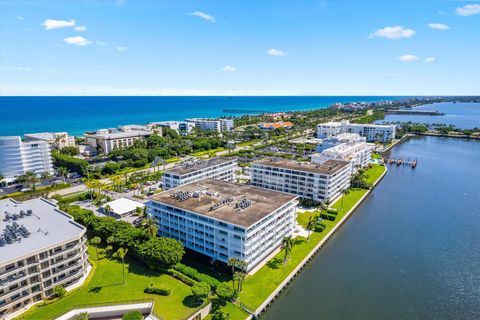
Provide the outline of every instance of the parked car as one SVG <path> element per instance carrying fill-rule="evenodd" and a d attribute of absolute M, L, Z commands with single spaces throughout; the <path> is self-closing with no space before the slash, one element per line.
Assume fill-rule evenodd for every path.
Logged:
<path fill-rule="evenodd" d="M 28 192 L 32 190 L 31 188 L 24 188 L 19 191 L 23 192 Z"/>

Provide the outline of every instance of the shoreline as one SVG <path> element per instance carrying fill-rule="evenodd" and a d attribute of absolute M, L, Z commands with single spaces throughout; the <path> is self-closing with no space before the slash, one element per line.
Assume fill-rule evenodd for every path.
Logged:
<path fill-rule="evenodd" d="M 320 250 L 344 224 L 352 215 L 355 211 L 375 188 L 388 172 L 387 166 L 385 166 L 385 170 L 380 177 L 379 176 L 372 186 L 355 204 L 329 232 L 325 236 L 307 255 L 292 271 L 255 311 L 251 311 L 249 312 L 243 308 L 242 309 L 251 314 L 247 319 L 257 319 L 276 299 L 289 285 L 294 279 L 308 264 Z"/>

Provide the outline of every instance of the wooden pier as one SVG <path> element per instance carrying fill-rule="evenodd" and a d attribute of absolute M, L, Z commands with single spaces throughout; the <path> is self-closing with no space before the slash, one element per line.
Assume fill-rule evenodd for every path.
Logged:
<path fill-rule="evenodd" d="M 247 109 L 223 109 L 223 113 L 233 113 L 250 114 L 262 114 L 270 112 L 265 110 Z"/>
<path fill-rule="evenodd" d="M 385 159 L 384 162 L 389 164 L 392 165 L 398 165 L 396 166 L 405 165 L 410 166 L 414 169 L 417 165 L 417 159 L 415 159 L 411 160 L 410 158 L 406 159 L 398 158 L 399 159 L 393 158 L 387 158 L 389 159 Z"/>

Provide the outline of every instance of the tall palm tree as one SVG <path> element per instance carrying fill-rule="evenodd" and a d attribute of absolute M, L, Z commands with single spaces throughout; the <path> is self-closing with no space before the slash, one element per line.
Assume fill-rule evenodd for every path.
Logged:
<path fill-rule="evenodd" d="M 230 268 L 231 267 L 232 272 L 232 276 L 233 276 L 235 271 L 235 267 L 236 267 L 239 261 L 238 259 L 232 257 L 228 259 L 227 264 Z"/>
<path fill-rule="evenodd" d="M 143 222 L 144 229 L 148 232 L 146 233 L 153 237 L 157 235 L 158 231 L 158 227 L 157 224 L 154 219 L 150 218 L 146 218 Z"/>
<path fill-rule="evenodd" d="M 281 247 L 284 251 L 285 252 L 284 257 L 284 266 L 290 256 L 294 244 L 293 239 L 291 236 L 287 236 L 283 238 L 281 243 Z"/>
<path fill-rule="evenodd" d="M 122 263 L 122 275 L 123 283 L 125 286 L 125 276 L 124 259 L 125 257 L 128 252 L 128 249 L 120 248 L 119 248 L 117 252 L 114 255 L 115 258 L 121 259 Z"/>
<path fill-rule="evenodd" d="M 100 237 L 96 236 L 94 237 L 90 240 L 90 243 L 95 247 L 97 260 L 99 260 L 98 255 L 98 246 L 102 241 L 102 239 Z"/>
<path fill-rule="evenodd" d="M 245 276 L 243 272 L 235 272 L 233 276 L 233 282 L 234 284 L 236 280 L 237 282 L 237 291 L 240 292 L 241 292 L 242 284 L 243 279 L 244 281 Z"/>
<path fill-rule="evenodd" d="M 33 191 L 35 191 L 35 184 L 38 183 L 39 179 L 36 174 L 35 171 L 27 171 L 23 176 L 24 181 L 25 181 L 30 184 L 31 188 L 32 186 Z"/>
<path fill-rule="evenodd" d="M 312 231 L 315 230 L 316 225 L 316 221 L 314 216 L 311 216 L 306 227 L 306 228 L 308 232 L 307 241 L 309 241 L 309 238 Z"/>
<path fill-rule="evenodd" d="M 64 184 L 65 182 L 65 180 L 69 173 L 69 170 L 65 167 L 59 167 L 58 170 L 58 174 L 62 177 Z"/>
<path fill-rule="evenodd" d="M 110 206 L 111 205 L 106 204 L 103 208 L 104 213 L 108 214 L 109 215 L 111 214 L 111 210 L 112 210 Z"/>

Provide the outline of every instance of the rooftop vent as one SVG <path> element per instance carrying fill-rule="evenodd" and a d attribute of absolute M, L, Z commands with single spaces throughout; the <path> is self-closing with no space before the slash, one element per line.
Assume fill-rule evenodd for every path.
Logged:
<path fill-rule="evenodd" d="M 179 191 L 178 191 L 171 194 L 171 197 L 174 198 L 179 201 L 184 201 L 192 197 L 192 193 L 191 192 Z"/>
<path fill-rule="evenodd" d="M 212 211 L 217 209 L 234 201 L 234 198 L 232 197 L 228 197 L 223 199 L 219 202 L 215 204 L 210 207 L 210 211 Z"/>
<path fill-rule="evenodd" d="M 243 210 L 249 207 L 253 204 L 253 201 L 245 198 L 240 201 L 241 202 L 236 203 L 235 208 L 239 210 Z"/>

